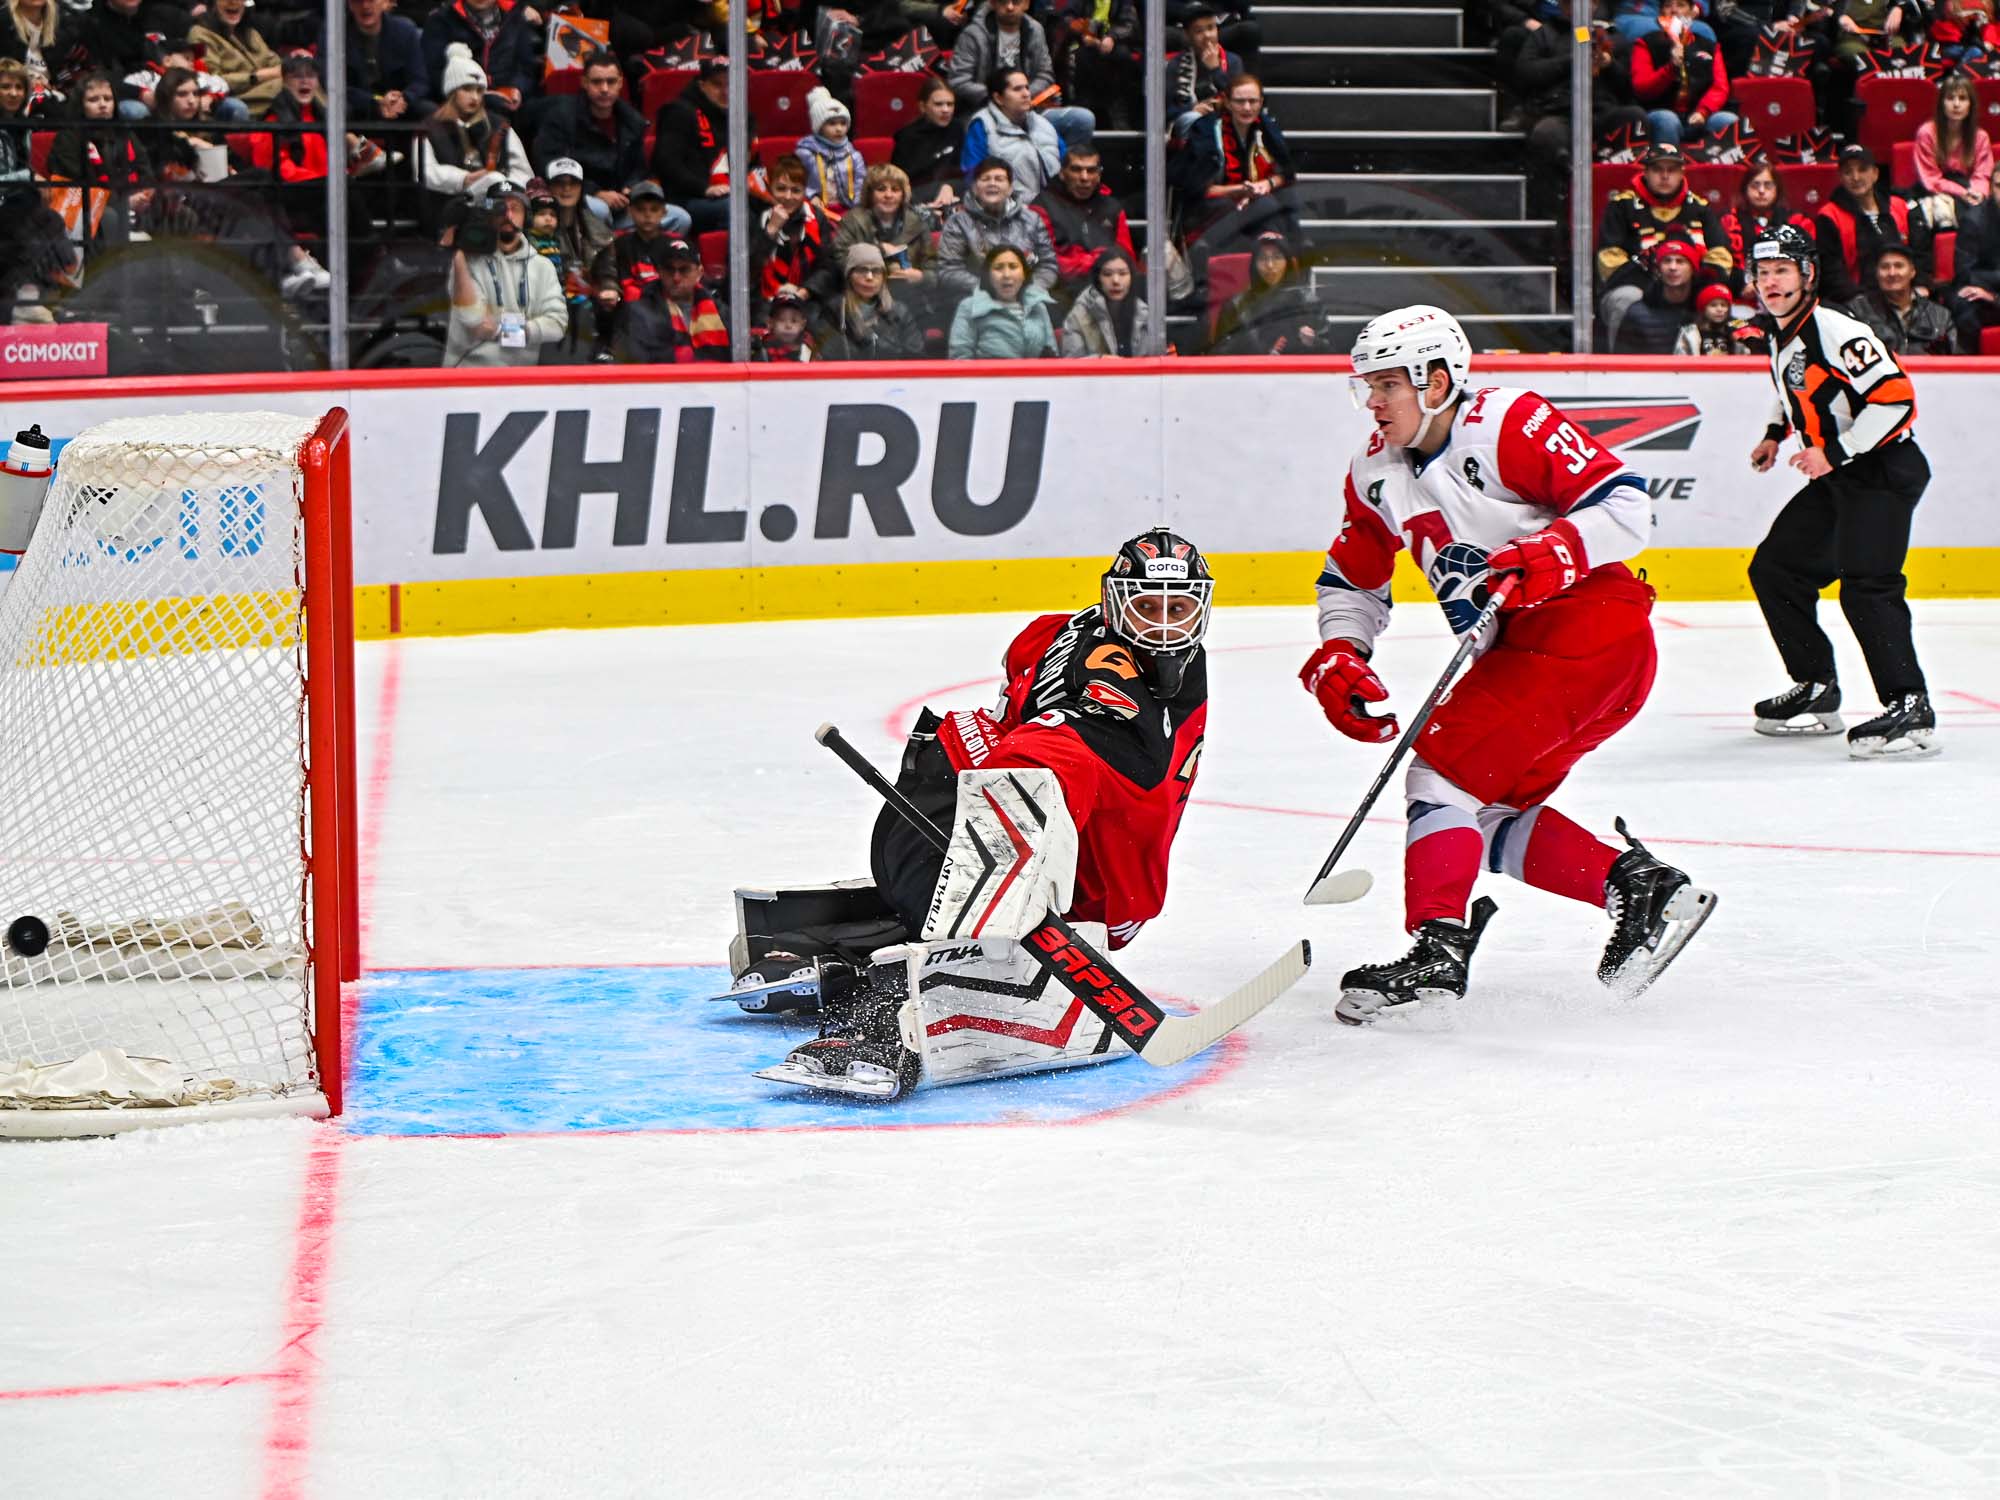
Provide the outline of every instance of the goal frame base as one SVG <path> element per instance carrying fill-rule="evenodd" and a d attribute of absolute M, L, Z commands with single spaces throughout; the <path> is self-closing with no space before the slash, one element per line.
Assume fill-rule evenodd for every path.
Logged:
<path fill-rule="evenodd" d="M 120 1135 L 148 1129 L 232 1120 L 298 1117 L 325 1119 L 331 1116 L 326 1096 L 316 1089 L 285 1096 L 191 1105 L 84 1108 L 0 1108 L 0 1141 L 70 1139 Z"/>

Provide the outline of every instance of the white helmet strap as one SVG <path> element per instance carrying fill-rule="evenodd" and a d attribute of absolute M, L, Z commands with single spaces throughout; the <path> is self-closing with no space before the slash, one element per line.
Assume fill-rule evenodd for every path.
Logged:
<path fill-rule="evenodd" d="M 1449 383 L 1447 392 L 1438 405 L 1434 407 L 1426 403 L 1430 371 L 1419 365 L 1411 365 L 1407 372 L 1416 391 L 1418 407 L 1423 417 L 1409 446 L 1416 447 L 1422 443 L 1432 421 L 1452 406 L 1459 394 L 1458 382 L 1450 379 L 1448 366 L 1447 371 Z"/>

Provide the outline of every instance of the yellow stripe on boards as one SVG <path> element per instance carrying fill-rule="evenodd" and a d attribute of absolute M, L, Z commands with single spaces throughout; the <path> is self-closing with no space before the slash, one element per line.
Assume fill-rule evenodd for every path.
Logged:
<path fill-rule="evenodd" d="M 255 647 L 293 647 L 298 641 L 299 607 L 297 595 L 276 591 L 254 592 L 75 604 L 44 610 L 36 630 L 15 661 L 19 667 L 48 667 Z"/>
<path fill-rule="evenodd" d="M 409 635 L 441 635 L 552 629 L 1000 611 L 1025 612 L 1079 608 L 1096 599 L 1104 558 L 1084 557 L 686 570 L 400 584 L 400 632 Z M 1316 552 L 1211 553 L 1219 605 L 1310 605 L 1324 555 Z M 1634 560 L 1664 601 L 1749 600 L 1748 548 L 1688 548 L 1651 550 Z M 1912 597 L 2000 597 L 2000 548 L 1913 548 L 1907 565 Z M 356 630 L 363 640 L 390 634 L 389 586 L 357 589 Z M 1406 552 L 1400 555 L 1391 592 L 1400 604 L 1428 601 L 1431 592 Z"/>

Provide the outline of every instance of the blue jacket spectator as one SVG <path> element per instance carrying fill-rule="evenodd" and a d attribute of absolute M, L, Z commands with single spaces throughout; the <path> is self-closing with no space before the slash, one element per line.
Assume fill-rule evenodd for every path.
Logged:
<path fill-rule="evenodd" d="M 346 95 L 350 119 L 358 121 L 408 119 L 421 120 L 436 112 L 438 104 L 418 27 L 405 18 L 388 13 L 385 0 L 348 0 L 348 20 L 346 30 Z M 323 33 L 316 51 L 324 77 L 325 41 Z"/>
<path fill-rule="evenodd" d="M 973 115 L 966 128 L 960 163 L 969 184 L 982 163 L 990 158 L 1005 161 L 1011 171 L 1015 196 L 1027 203 L 1058 176 L 1067 147 L 1051 121 L 1029 108 L 1026 75 L 1017 69 L 1007 73 L 1005 86 L 994 90 L 989 102 Z"/>
<path fill-rule="evenodd" d="M 491 89 L 514 92 L 516 104 L 538 93 L 542 70 L 542 35 L 539 27 L 528 22 L 526 0 L 488 0 L 482 5 L 469 0 L 452 0 L 431 11 L 423 25 L 422 39 L 431 93 L 443 99 L 442 79 L 448 46 L 454 42 L 464 42 L 487 76 Z"/>

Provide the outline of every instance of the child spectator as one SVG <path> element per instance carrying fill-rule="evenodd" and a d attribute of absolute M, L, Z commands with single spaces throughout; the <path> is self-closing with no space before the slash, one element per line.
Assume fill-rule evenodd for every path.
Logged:
<path fill-rule="evenodd" d="M 1116 247 L 1136 261 L 1126 216 L 1109 187 L 1102 182 L 1101 157 L 1095 143 L 1082 143 L 1073 148 L 1065 159 L 1058 179 L 1035 198 L 1030 206 L 1045 222 L 1057 259 L 1058 290 L 1070 300 L 1089 286 L 1101 252 Z"/>
<path fill-rule="evenodd" d="M 560 233 L 560 216 L 558 204 L 548 185 L 542 179 L 534 178 L 525 185 L 527 205 L 526 237 L 535 251 L 549 261 L 565 284 L 565 296 L 568 301 L 565 253 Z"/>
<path fill-rule="evenodd" d="M 910 181 L 901 169 L 887 163 L 870 167 L 863 181 L 860 205 L 842 219 L 832 241 L 825 268 L 845 267 L 847 249 L 858 242 L 874 244 L 884 257 L 887 287 L 900 300 L 918 297 L 935 282 L 934 268 L 936 254 L 925 218 L 910 205 Z"/>
<path fill-rule="evenodd" d="M 1983 208 L 1991 192 L 1993 155 L 1990 137 L 1977 123 L 1978 98 L 1970 77 L 1956 72 L 1942 82 L 1933 119 L 1919 127 L 1915 140 L 1915 166 L 1926 199 L 1925 213 L 1933 229 L 1959 228 L 1960 220 Z"/>
<path fill-rule="evenodd" d="M 614 235 L 609 225 L 585 206 L 583 175 L 579 162 L 560 158 L 548 163 L 548 187 L 557 207 L 557 237 L 564 255 L 565 294 L 572 310 L 566 348 L 572 356 L 582 344 L 585 307 L 592 307 L 591 322 L 594 330 L 597 319 L 592 278 L 599 254 L 611 244 Z"/>
<path fill-rule="evenodd" d="M 967 182 L 985 161 L 997 158 L 1008 163 L 1016 196 L 1025 202 L 1033 199 L 1057 174 L 1068 146 L 1048 120 L 1033 112 L 1028 74 L 1018 67 L 998 69 L 989 80 L 984 103 L 967 123 L 961 159 Z"/>
<path fill-rule="evenodd" d="M 731 170 L 729 159 L 728 68 L 726 58 L 703 58 L 697 80 L 661 109 L 657 117 L 652 166 L 655 177 L 689 216 L 691 231 L 697 234 L 728 229 Z M 748 145 L 754 157 L 756 139 L 753 121 Z"/>
<path fill-rule="evenodd" d="M 273 172 L 283 187 L 305 187 L 323 183 L 329 172 L 324 134 L 307 129 L 251 137 L 252 156 L 260 168 Z M 286 56 L 281 65 L 281 90 L 262 117 L 268 123 L 301 128 L 322 125 L 326 103 L 315 59 L 305 52 Z M 350 132 L 344 141 L 351 175 L 366 175 L 386 169 L 388 156 L 373 142 Z M 324 192 L 286 193 L 287 213 L 295 223 L 308 224 L 323 233 Z"/>
<path fill-rule="evenodd" d="M 852 122 L 850 111 L 823 86 L 812 89 L 807 96 L 811 133 L 798 139 L 795 153 L 806 169 L 806 195 L 838 219 L 859 202 L 867 163 L 849 138 Z"/>
<path fill-rule="evenodd" d="M 1862 292 L 1862 268 L 1872 262 L 1878 244 L 1891 239 L 1928 251 L 1928 234 L 1921 221 L 1913 216 L 1906 200 L 1878 191 L 1880 171 L 1871 151 L 1863 145 L 1843 146 L 1839 159 L 1839 184 L 1817 217 L 1815 227 L 1819 260 L 1819 294 L 1824 301 L 1836 306 L 1850 301 Z"/>
<path fill-rule="evenodd" d="M 444 102 L 430 119 L 417 143 L 420 179 L 433 198 L 433 208 L 465 194 L 480 194 L 495 178 L 523 182 L 533 174 L 526 151 L 505 116 L 490 115 L 486 108 L 488 79 L 464 43 L 453 42 L 443 70 Z"/>
<path fill-rule="evenodd" d="M 750 260 L 753 293 L 760 311 L 781 285 L 827 286 L 827 278 L 815 276 L 824 262 L 828 263 L 835 226 L 823 209 L 806 196 L 807 169 L 797 155 L 786 155 L 774 161 L 766 177 L 773 206 L 753 220 Z"/>
<path fill-rule="evenodd" d="M 1296 178 L 1291 153 L 1273 118 L 1265 109 L 1262 82 L 1247 72 L 1231 81 L 1225 99 L 1226 109 L 1197 123 L 1169 169 L 1179 204 L 1179 224 L 1185 241 L 1206 238 L 1208 253 L 1218 253 L 1231 240 L 1250 237 L 1269 229 L 1284 233 L 1292 228 L 1290 210 L 1278 194 Z"/>
<path fill-rule="evenodd" d="M 1072 307 L 1061 329 L 1061 352 L 1070 358 L 1126 357 L 1153 352 L 1146 342 L 1147 308 L 1137 289 L 1137 265 L 1131 253 L 1114 245 L 1097 255 L 1089 283 Z"/>
<path fill-rule="evenodd" d="M 502 96 L 510 113 L 538 91 L 542 72 L 542 28 L 540 15 L 523 0 L 441 0 L 422 21 L 422 45 L 431 84 L 445 94 L 451 91 L 444 81 L 453 45 L 464 45 L 489 81 L 489 87 Z"/>
<path fill-rule="evenodd" d="M 151 162 L 128 128 L 116 123 L 118 106 L 113 80 L 108 74 L 97 72 L 84 76 L 69 96 L 71 128 L 60 131 L 49 156 L 48 176 L 87 191 L 52 194 L 51 206 L 59 206 L 87 260 L 127 240 L 131 219 L 150 208 L 153 192 L 139 185 L 151 176 Z M 86 190 L 107 189 L 109 201 Z"/>
<path fill-rule="evenodd" d="M 1886 238 L 1876 247 L 1870 286 L 1846 306 L 1849 313 L 1867 324 L 1892 354 L 1953 354 L 1959 352 L 1951 313 L 1917 290 L 1917 261 L 1908 244 Z"/>
<path fill-rule="evenodd" d="M 269 109 L 282 89 L 282 60 L 253 21 L 246 16 L 247 0 L 211 0 L 208 11 L 189 33 L 189 42 L 201 48 L 204 67 L 227 87 L 229 94 L 245 108 L 245 118 Z"/>
<path fill-rule="evenodd" d="M 1241 59 L 1223 49 L 1217 13 L 1205 4 L 1196 4 L 1182 20 L 1184 49 L 1167 59 L 1166 104 L 1174 140 L 1183 140 L 1200 121 L 1225 109 L 1228 85 L 1244 71 Z"/>
<path fill-rule="evenodd" d="M 1045 290 L 1056 285 L 1057 261 L 1045 222 L 1014 195 L 1012 176 L 1004 159 L 991 158 L 981 164 L 973 179 L 969 200 L 946 223 L 938 245 L 939 282 L 943 290 L 955 296 L 965 296 L 981 285 L 993 250 L 1004 245 L 1016 249 L 1038 285 Z"/>
<path fill-rule="evenodd" d="M 1704 277 L 1728 280 L 1735 263 L 1715 214 L 1704 197 L 1686 188 L 1684 159 L 1677 145 L 1655 142 L 1647 148 L 1642 171 L 1634 187 L 1613 193 L 1600 217 L 1596 260 L 1603 287 L 1599 308 L 1605 348 L 1612 348 L 1626 310 L 1640 299 L 1652 279 L 1648 254 L 1671 237 L 1699 248 Z"/>
<path fill-rule="evenodd" d="M 1642 35 L 1633 45 L 1630 67 L 1633 95 L 1647 114 L 1651 141 L 1700 147 L 1710 134 L 1735 122 L 1736 116 L 1725 109 L 1731 89 L 1717 42 L 1696 33 L 1694 0 L 1663 0 L 1657 28 Z"/>
<path fill-rule="evenodd" d="M 1784 196 L 1783 187 L 1770 160 L 1761 157 L 1752 162 L 1739 184 L 1733 207 L 1721 219 L 1721 229 L 1731 253 L 1730 287 L 1737 296 L 1749 301 L 1752 288 L 1748 265 L 1749 250 L 1757 241 L 1768 237 L 1776 228 L 1788 224 L 1811 235 L 1814 231 L 1811 219 L 1792 211 Z"/>
<path fill-rule="evenodd" d="M 1056 341 L 1049 314 L 1052 300 L 1044 289 L 1029 280 L 1029 267 L 1021 252 L 1011 245 L 999 245 L 986 256 L 983 283 L 957 309 L 948 340 L 951 359 L 1008 359 L 1045 357 L 1056 353 Z"/>
<path fill-rule="evenodd" d="M 82 19 L 55 0 L 6 0 L 0 7 L 0 58 L 19 62 L 27 74 L 29 103 L 45 95 L 59 105 L 72 74 L 89 65 Z"/>
<path fill-rule="evenodd" d="M 1223 308 L 1215 325 L 1214 345 L 1217 353 L 1236 355 L 1306 355 L 1326 352 L 1331 348 L 1326 314 L 1309 287 L 1283 233 L 1267 231 L 1259 237 L 1252 252 L 1250 285 Z"/>
<path fill-rule="evenodd" d="M 822 360 L 886 360 L 910 358 L 920 352 L 922 337 L 908 310 L 887 287 L 882 252 L 874 245 L 864 241 L 848 245 L 843 262 L 843 285 L 840 294 L 829 302 L 815 340 Z"/>
<path fill-rule="evenodd" d="M 779 287 L 770 300 L 765 329 L 753 339 L 752 362 L 808 362 L 815 358 L 815 351 L 806 337 L 810 306 L 808 296 L 802 288 L 787 284 Z"/>
<path fill-rule="evenodd" d="M 585 201 L 590 210 L 614 225 L 627 210 L 624 186 L 644 176 L 646 123 L 637 110 L 623 100 L 624 77 L 616 55 L 601 49 L 586 57 L 580 93 L 551 98 L 543 108 L 533 150 L 534 160 L 545 165 L 561 158 L 581 163 L 585 182 Z"/>
<path fill-rule="evenodd" d="M 906 173 L 916 202 L 943 208 L 955 205 L 963 172 L 961 164 L 965 131 L 964 122 L 957 117 L 955 93 L 942 79 L 927 75 L 918 98 L 918 117 L 896 134 L 892 162 Z"/>
<path fill-rule="evenodd" d="M 628 194 L 632 229 L 622 233 L 599 256 L 592 273 L 599 310 L 596 362 L 653 362 L 728 359 L 728 341 L 712 299 L 701 289 L 699 258 L 685 240 L 662 231 L 668 206 L 661 186 L 649 180 L 632 185 Z"/>
<path fill-rule="evenodd" d="M 1051 53 L 1041 24 L 1028 16 L 1029 0 L 986 0 L 963 29 L 952 51 L 945 75 L 963 111 L 984 111 L 993 90 L 993 78 L 1002 70 L 1020 70 L 1026 77 L 1025 110 L 1042 109 L 1042 116 L 1058 135 L 1071 142 L 1089 139 L 1095 131 L 1095 118 L 1089 109 L 1051 104 L 1059 96 Z"/>
<path fill-rule="evenodd" d="M 1140 12 L 1135 0 L 1054 0 L 1046 13 L 1047 33 L 1056 62 L 1058 79 L 1068 96 L 1112 129 L 1133 129 L 1138 127 L 1141 59 Z"/>
<path fill-rule="evenodd" d="M 1674 351 L 1683 328 L 1695 321 L 1696 269 L 1701 257 L 1700 249 L 1681 239 L 1668 239 L 1652 249 L 1652 274 L 1638 301 L 1628 308 L 1609 349 L 1612 354 L 1670 354 Z"/>
<path fill-rule="evenodd" d="M 389 0 L 347 0 L 345 89 L 351 121 L 421 119 L 437 110 L 419 30 L 409 19 L 390 13 Z M 324 38 L 317 52 L 324 63 Z"/>
<path fill-rule="evenodd" d="M 1726 356 L 1741 353 L 1734 337 L 1735 314 L 1732 294 L 1728 288 L 1718 283 L 1711 283 L 1700 288 L 1694 296 L 1694 319 L 1682 327 L 1676 337 L 1672 352 L 1677 356 L 1696 357 Z"/>

